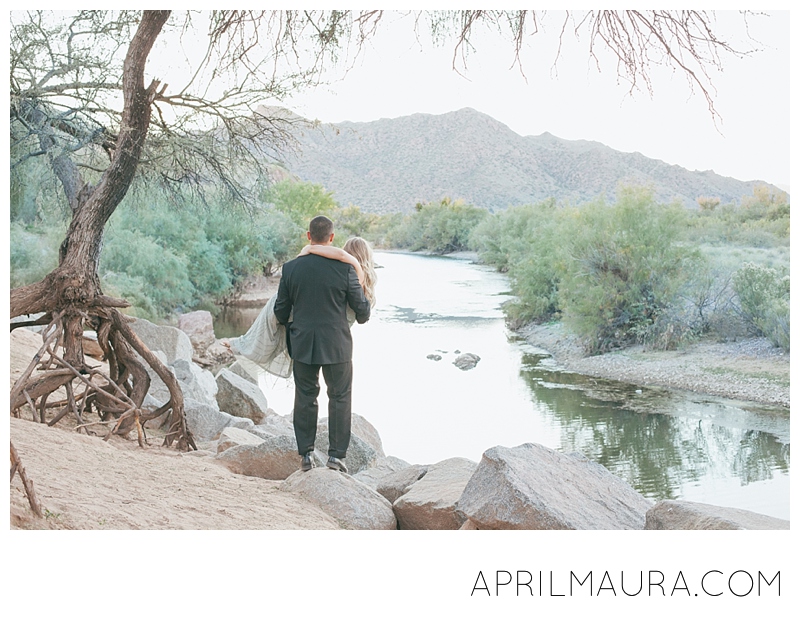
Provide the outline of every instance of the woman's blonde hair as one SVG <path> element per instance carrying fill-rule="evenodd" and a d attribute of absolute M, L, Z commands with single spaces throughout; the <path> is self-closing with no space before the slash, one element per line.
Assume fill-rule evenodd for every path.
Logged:
<path fill-rule="evenodd" d="M 365 296 L 373 307 L 375 304 L 375 287 L 377 283 L 377 276 L 375 272 L 373 258 L 372 250 L 368 242 L 360 237 L 352 237 L 343 245 L 343 250 L 347 252 L 356 258 L 360 264 L 364 272 L 364 283 L 363 287 Z"/>

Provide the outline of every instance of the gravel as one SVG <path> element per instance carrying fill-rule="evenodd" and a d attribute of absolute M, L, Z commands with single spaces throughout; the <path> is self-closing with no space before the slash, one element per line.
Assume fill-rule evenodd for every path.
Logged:
<path fill-rule="evenodd" d="M 647 351 L 641 345 L 601 355 L 586 356 L 578 338 L 568 332 L 563 324 L 529 325 L 518 331 L 531 345 L 549 352 L 557 363 L 566 370 L 603 378 L 619 380 L 643 386 L 652 385 L 684 390 L 738 400 L 788 408 L 790 404 L 789 375 L 790 355 L 773 345 L 765 338 L 753 338 L 732 342 L 701 341 L 676 351 Z"/>

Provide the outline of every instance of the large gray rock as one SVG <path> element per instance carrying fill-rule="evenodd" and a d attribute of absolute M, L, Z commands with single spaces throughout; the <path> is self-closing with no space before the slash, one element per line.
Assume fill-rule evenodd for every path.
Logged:
<path fill-rule="evenodd" d="M 456 513 L 455 506 L 465 487 L 475 471 L 477 464 L 466 458 L 454 457 L 429 466 L 427 473 L 394 502 L 393 507 L 400 529 L 459 529 L 465 520 L 464 516 Z"/>
<path fill-rule="evenodd" d="M 741 509 L 722 507 L 700 503 L 685 501 L 664 500 L 658 503 L 647 511 L 645 529 L 652 530 L 787 530 L 791 528 L 789 521 Z"/>
<path fill-rule="evenodd" d="M 628 484 L 600 465 L 577 453 L 568 455 L 537 444 L 528 443 L 514 448 L 495 447 L 486 451 L 458 502 L 458 513 L 471 520 L 480 529 L 574 529 L 591 530 L 622 529 L 644 529 L 645 515 L 652 504 Z"/>
<path fill-rule="evenodd" d="M 410 466 L 410 464 L 400 458 L 392 456 L 379 458 L 372 467 L 360 471 L 352 476 L 373 489 L 377 490 L 377 486 L 380 481 L 387 476 Z"/>
<path fill-rule="evenodd" d="M 399 470 L 380 479 L 374 488 L 389 501 L 393 503 L 403 495 L 418 481 L 427 473 L 429 466 L 415 464 Z"/>
<path fill-rule="evenodd" d="M 288 435 L 294 438 L 294 429 L 291 416 L 283 416 L 278 414 L 269 408 L 265 417 L 255 428 L 273 435 Z"/>
<path fill-rule="evenodd" d="M 192 360 L 193 348 L 189 337 L 182 331 L 174 327 L 156 325 L 144 319 L 138 318 L 130 325 L 133 330 L 151 351 L 160 351 L 164 353 L 166 364 L 172 364 L 176 359 Z"/>
<path fill-rule="evenodd" d="M 170 363 L 163 351 L 154 351 L 154 355 L 169 369 L 175 377 L 182 391 L 184 398 L 204 403 L 216 408 L 217 404 L 216 400 L 217 386 L 212 373 L 189 360 L 178 359 Z M 159 406 L 167 402 L 170 397 L 167 387 L 155 371 L 149 364 L 145 364 L 151 382 L 148 394 Z"/>
<path fill-rule="evenodd" d="M 374 449 L 378 457 L 385 457 L 381 438 L 376 428 L 364 417 L 354 412 L 351 417 L 351 434 L 356 435 Z"/>
<path fill-rule="evenodd" d="M 182 359 L 177 359 L 169 366 L 180 385 L 185 398 L 191 398 L 198 401 L 207 403 L 213 406 L 216 402 L 216 396 L 218 391 L 217 384 L 212 373 L 191 361 Z M 235 415 L 237 413 L 229 412 Z"/>
<path fill-rule="evenodd" d="M 204 355 L 208 347 L 214 343 L 216 339 L 213 327 L 213 318 L 210 312 L 202 310 L 181 314 L 178 318 L 178 329 L 186 333 L 189 338 L 195 352 L 200 356 Z"/>
<path fill-rule="evenodd" d="M 241 360 L 237 360 L 227 368 L 231 372 L 241 377 L 254 384 L 258 385 L 258 375 L 253 373 L 252 367 L 259 368 L 252 363 L 248 364 L 243 364 Z"/>
<path fill-rule="evenodd" d="M 353 475 L 364 470 L 368 469 L 376 464 L 380 457 L 373 447 L 356 435 L 351 433 L 350 443 L 349 444 L 345 461 L 349 474 Z M 327 461 L 328 457 L 329 437 L 327 425 L 319 424 L 315 442 L 315 454 L 318 459 L 322 461 Z"/>
<path fill-rule="evenodd" d="M 233 425 L 233 416 L 225 412 L 220 411 L 216 405 L 211 405 L 191 399 L 185 399 L 184 404 L 184 409 L 187 426 L 193 435 L 196 441 L 208 441 L 215 440 L 223 429 Z"/>
<path fill-rule="evenodd" d="M 223 368 L 216 377 L 217 392 L 216 399 L 220 409 L 236 416 L 252 419 L 257 425 L 264 420 L 268 407 L 267 399 L 259 387 L 228 370 Z"/>
<path fill-rule="evenodd" d="M 280 488 L 284 491 L 297 494 L 316 505 L 333 518 L 345 529 L 360 530 L 397 530 L 397 523 L 391 506 L 387 500 L 370 488 L 348 475 L 322 467 L 306 472 L 299 471 L 293 474 L 284 481 Z"/>
<path fill-rule="evenodd" d="M 254 434 L 248 431 L 234 427 L 226 427 L 221 431 L 216 450 L 218 454 L 232 447 L 239 445 L 257 445 L 264 441 L 265 438 Z"/>
<path fill-rule="evenodd" d="M 294 439 L 287 436 L 269 437 L 256 445 L 244 444 L 233 446 L 218 454 L 216 458 L 224 464 L 234 473 L 274 480 L 283 480 L 300 469 L 300 460 Z"/>

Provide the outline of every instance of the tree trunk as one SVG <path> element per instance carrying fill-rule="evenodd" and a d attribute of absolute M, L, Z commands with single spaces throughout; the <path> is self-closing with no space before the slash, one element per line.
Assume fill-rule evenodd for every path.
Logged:
<path fill-rule="evenodd" d="M 49 327 L 61 331 L 60 341 L 64 349 L 63 359 L 45 345 L 40 355 L 50 351 L 48 366 L 55 365 L 57 370 L 45 370 L 45 375 L 27 379 L 13 389 L 18 398 L 12 398 L 12 409 L 29 399 L 39 398 L 43 418 L 47 398 L 53 389 L 42 389 L 42 385 L 59 387 L 67 382 L 61 375 L 66 367 L 78 374 L 87 374 L 82 347 L 82 336 L 85 325 L 93 326 L 100 333 L 102 325 L 107 357 L 115 370 L 107 385 L 95 391 L 95 402 L 114 402 L 108 409 L 118 414 L 121 409 L 133 416 L 138 424 L 140 406 L 149 385 L 149 378 L 143 366 L 132 355 L 131 344 L 152 366 L 152 358 L 158 361 L 140 342 L 131 343 L 131 333 L 116 309 L 129 304 L 103 295 L 98 276 L 98 267 L 105 225 L 128 191 L 137 169 L 150 122 L 152 104 L 158 94 L 159 81 L 154 81 L 145 88 L 144 70 L 148 56 L 169 15 L 170 11 L 144 11 L 138 28 L 132 39 L 124 62 L 122 82 L 124 101 L 121 125 L 110 164 L 95 187 L 90 186 L 81 179 L 77 167 L 54 159 L 53 163 L 72 210 L 72 218 L 65 238 L 60 247 L 58 267 L 39 282 L 12 290 L 10 297 L 10 317 L 43 312 L 60 317 Z M 173 433 L 167 440 L 168 445 L 177 439 L 180 444 L 194 445 L 185 426 L 182 395 L 173 374 L 159 363 L 156 370 L 166 382 L 172 397 L 165 407 L 173 410 L 170 423 Z M 108 394 L 121 392 L 125 399 L 120 401 L 119 394 L 111 399 Z M 74 398 L 69 403 L 80 419 Z M 118 423 L 114 430 L 121 431 L 128 427 Z M 87 387 L 86 401 L 93 389 Z"/>

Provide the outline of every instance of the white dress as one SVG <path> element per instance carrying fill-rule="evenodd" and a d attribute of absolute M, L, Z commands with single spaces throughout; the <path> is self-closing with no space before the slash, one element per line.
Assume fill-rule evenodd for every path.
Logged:
<path fill-rule="evenodd" d="M 250 361 L 265 371 L 278 377 L 287 378 L 292 375 L 292 361 L 288 353 L 286 342 L 286 328 L 277 321 L 274 312 L 274 307 L 277 296 L 277 292 L 268 301 L 262 309 L 252 325 L 244 335 L 229 339 L 231 350 L 247 367 Z M 347 319 L 351 327 L 355 320 L 355 313 L 348 305 L 347 310 Z"/>

